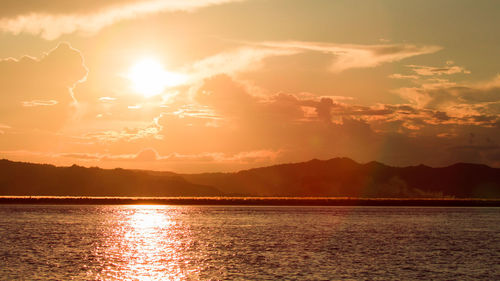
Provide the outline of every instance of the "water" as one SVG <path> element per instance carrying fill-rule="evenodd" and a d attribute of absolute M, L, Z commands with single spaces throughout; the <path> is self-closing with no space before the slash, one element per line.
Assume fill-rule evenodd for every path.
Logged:
<path fill-rule="evenodd" d="M 35 280 L 39 279 L 66 280 L 196 280 L 204 279 L 221 280 L 247 279 L 254 280 L 326 280 L 339 279 L 362 280 L 500 280 L 500 208 L 312 207 L 186 206 L 62 206 L 4 205 L 0 208 L 0 280 Z"/>

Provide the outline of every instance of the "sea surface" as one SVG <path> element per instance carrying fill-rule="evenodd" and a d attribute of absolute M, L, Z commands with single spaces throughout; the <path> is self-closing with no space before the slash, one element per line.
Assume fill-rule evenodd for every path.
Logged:
<path fill-rule="evenodd" d="M 81 205 L 76 206 L 36 205 L 0 205 L 0 279 L 5 280 L 337 280 L 500 280 L 500 208 L 472 207 L 463 208 L 417 207 L 272 207 L 232 206 L 153 206 Z"/>

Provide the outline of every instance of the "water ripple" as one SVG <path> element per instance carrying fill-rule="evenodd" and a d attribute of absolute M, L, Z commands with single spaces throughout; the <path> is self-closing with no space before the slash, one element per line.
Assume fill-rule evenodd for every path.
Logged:
<path fill-rule="evenodd" d="M 230 280 L 238 279 L 255 280 L 333 280 L 399 280 L 403 279 L 464 280 L 500 280 L 500 208 L 424 208 L 340 207 L 264 207 L 194 206 L 53 206 L 5 205 L 0 207 L 0 278 L 6 280 L 18 279 L 29 280 Z"/>

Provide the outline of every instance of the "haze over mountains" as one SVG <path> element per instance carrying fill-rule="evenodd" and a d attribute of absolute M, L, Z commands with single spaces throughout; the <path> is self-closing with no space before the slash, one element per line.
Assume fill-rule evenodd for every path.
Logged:
<path fill-rule="evenodd" d="M 361 164 L 347 158 L 335 158 L 328 160 L 313 160 L 306 162 L 271 166 L 229 173 L 179 174 L 168 172 L 162 172 L 116 169 L 86 168 L 74 165 L 70 167 L 56 167 L 52 165 L 25 163 L 0 160 L 0 195 L 5 196 L 145 196 L 271 196 L 296 197 L 356 197 L 379 198 L 436 197 L 476 198 L 500 198 L 500 169 L 477 164 L 458 163 L 447 167 L 435 168 L 422 165 L 407 167 L 392 167 L 376 162 Z"/>

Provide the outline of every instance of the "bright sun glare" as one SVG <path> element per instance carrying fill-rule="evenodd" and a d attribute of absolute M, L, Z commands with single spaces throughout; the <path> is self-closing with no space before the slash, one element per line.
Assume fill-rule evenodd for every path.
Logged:
<path fill-rule="evenodd" d="M 145 96 L 146 97 L 152 97 L 161 94 L 166 88 L 181 85 L 186 81 L 185 75 L 177 73 L 166 71 L 161 63 L 151 58 L 147 58 L 139 61 L 131 67 L 127 76 L 132 83 L 133 88 L 136 92 Z"/>

